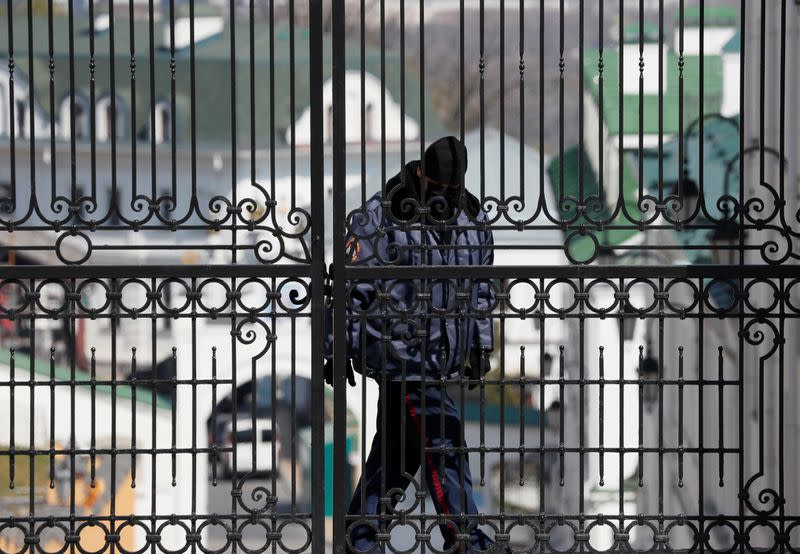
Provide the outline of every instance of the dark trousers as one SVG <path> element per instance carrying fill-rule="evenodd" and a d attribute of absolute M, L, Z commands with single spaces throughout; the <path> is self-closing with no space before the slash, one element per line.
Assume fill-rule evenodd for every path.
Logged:
<path fill-rule="evenodd" d="M 439 514 L 454 516 L 454 521 L 440 526 L 446 550 L 458 542 L 456 534 L 469 535 L 469 544 L 462 540 L 458 551 L 487 550 L 493 543 L 478 527 L 477 518 L 471 517 L 459 522 L 457 516 L 462 513 L 477 516 L 477 508 L 473 499 L 471 478 L 467 455 L 448 450 L 444 455 L 434 452 L 421 453 L 421 435 L 424 420 L 424 441 L 427 447 L 461 447 L 462 428 L 460 416 L 453 401 L 442 387 L 426 384 L 424 411 L 422 404 L 423 392 L 419 382 L 407 382 L 404 397 L 400 382 L 390 382 L 381 388 L 378 408 L 377 429 L 364 470 L 349 507 L 348 515 L 362 517 L 348 520 L 348 533 L 350 545 L 358 552 L 378 551 L 376 533 L 389 533 L 390 522 L 382 532 L 377 515 L 381 514 L 381 499 L 385 497 L 387 504 L 384 513 L 391 514 L 397 502 L 403 498 L 404 492 L 422 463 L 428 492 Z M 422 485 L 416 482 L 409 495 L 422 490 Z M 403 418 L 405 418 L 405 436 L 401 435 Z M 418 519 L 408 521 L 419 527 Z M 463 468 L 463 487 L 460 479 Z M 428 529 L 418 529 L 422 534 Z M 385 459 L 381 458 L 385 447 Z"/>

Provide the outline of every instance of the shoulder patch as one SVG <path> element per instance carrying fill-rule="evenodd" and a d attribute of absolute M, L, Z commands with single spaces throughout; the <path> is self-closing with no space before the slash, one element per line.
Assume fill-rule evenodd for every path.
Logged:
<path fill-rule="evenodd" d="M 355 262 L 359 259 L 360 253 L 360 242 L 354 237 L 352 237 L 347 240 L 345 247 L 346 251 L 350 258 L 350 262 Z"/>

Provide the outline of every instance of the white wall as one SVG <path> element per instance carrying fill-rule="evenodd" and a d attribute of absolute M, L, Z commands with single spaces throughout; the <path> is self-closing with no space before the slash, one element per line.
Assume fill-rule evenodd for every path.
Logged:
<path fill-rule="evenodd" d="M 391 142 L 401 141 L 401 132 L 404 126 L 405 140 L 415 140 L 419 135 L 419 126 L 413 118 L 403 115 L 399 102 L 393 98 L 389 92 L 382 89 L 380 78 L 365 72 L 365 91 L 363 99 L 361 93 L 361 72 L 352 70 L 346 72 L 345 79 L 346 142 L 351 143 L 361 142 L 362 106 L 365 110 L 367 142 L 380 142 L 382 121 L 381 112 L 381 96 L 385 94 L 386 123 L 385 140 Z M 333 131 L 332 124 L 333 88 L 332 80 L 330 78 L 323 86 L 323 137 L 326 142 L 331 140 Z M 296 144 L 301 145 L 310 145 L 311 121 L 310 107 L 307 107 L 296 122 Z M 291 137 L 289 128 L 286 132 L 286 142 L 290 142 Z M 371 110 L 365 109 L 371 105 Z"/>
<path fill-rule="evenodd" d="M 625 43 L 623 47 L 623 94 L 639 94 L 639 78 L 640 74 L 639 61 L 640 56 L 638 43 Z M 643 46 L 642 57 L 644 63 L 643 78 L 643 91 L 645 95 L 657 94 L 659 90 L 659 44 L 646 42 Z M 668 46 L 665 42 L 660 52 L 663 58 L 663 85 L 664 89 L 668 88 L 666 54 Z"/>
<path fill-rule="evenodd" d="M 723 96 L 720 110 L 722 115 L 726 117 L 731 117 L 739 114 L 740 110 L 740 55 L 737 53 L 727 53 L 722 56 L 723 64 Z"/>
<path fill-rule="evenodd" d="M 732 38 L 736 31 L 735 27 L 716 27 L 706 26 L 704 30 L 704 41 L 703 50 L 706 56 L 713 55 L 720 55 L 727 42 Z M 689 56 L 700 56 L 700 31 L 699 26 L 686 26 L 684 30 L 684 55 Z M 680 29 L 676 26 L 674 33 L 674 50 L 678 53 L 680 42 Z"/>
<path fill-rule="evenodd" d="M 70 386 L 55 386 L 55 404 L 50 404 L 50 387 L 36 386 L 34 394 L 33 449 L 50 449 L 51 431 L 50 420 L 52 410 L 56 412 L 51 437 L 64 448 L 71 448 L 71 429 L 73 408 L 75 416 L 75 448 L 88 450 L 91 446 L 91 387 L 82 385 L 75 387 L 75 402 L 73 407 L 70 397 Z M 189 478 L 190 473 L 180 472 L 175 487 L 171 486 L 171 455 L 165 454 L 156 456 L 156 476 L 151 473 L 151 455 L 139 454 L 136 461 L 136 514 L 151 513 L 150 485 L 156 478 L 156 512 L 161 513 L 185 513 L 194 487 Z M 112 428 L 112 399 L 110 393 L 99 388 L 95 397 L 95 427 L 97 448 L 110 448 L 112 434 L 116 435 L 116 449 L 132 448 L 132 415 L 131 398 L 118 397 L 116 403 L 116 426 Z M 171 410 L 159 407 L 155 410 L 156 437 L 152 435 L 152 405 L 143 399 L 151 394 L 140 389 L 136 406 L 136 449 L 171 448 Z M 14 388 L 15 449 L 28 449 L 30 442 L 30 388 L 24 385 L 31 379 L 31 370 L 16 367 L 13 379 L 21 384 Z M 0 388 L 0 445 L 10 445 L 10 424 L 11 406 L 9 386 Z M 183 533 L 172 533 L 167 529 L 163 534 L 163 545 L 175 548 L 183 545 Z M 11 379 L 9 366 L 0 365 L 0 381 L 7 381 Z M 36 372 L 33 378 L 39 382 L 47 382 L 50 374 Z M 143 539 L 143 531 L 137 528 L 139 545 Z M 100 463 L 106 461 L 103 456 L 98 456 Z M 202 462 L 205 457 L 198 455 L 198 461 Z M 189 436 L 180 432 L 179 437 Z M 40 359 L 39 369 L 44 365 Z M 178 443 L 179 447 L 189 445 Z"/>

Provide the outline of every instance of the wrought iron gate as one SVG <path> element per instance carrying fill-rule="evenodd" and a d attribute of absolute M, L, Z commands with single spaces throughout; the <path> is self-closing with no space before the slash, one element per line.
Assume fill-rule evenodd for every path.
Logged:
<path fill-rule="evenodd" d="M 800 546 L 798 326 L 800 274 L 797 269 L 800 67 L 792 54 L 800 45 L 800 8 L 793 1 L 638 0 L 487 0 L 214 2 L 45 2 L 8 0 L 0 25 L 8 72 L 0 82 L 0 340 L 0 552 L 342 552 L 367 545 L 389 552 L 492 551 L 796 551 Z M 423 161 L 428 144 L 451 133 L 467 148 L 465 192 L 454 205 L 422 186 L 437 170 Z M 355 488 L 360 475 L 371 478 L 371 487 Z"/>

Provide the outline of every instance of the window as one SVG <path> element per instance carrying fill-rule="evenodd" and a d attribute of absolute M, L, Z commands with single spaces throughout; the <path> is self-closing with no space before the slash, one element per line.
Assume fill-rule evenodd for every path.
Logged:
<path fill-rule="evenodd" d="M 74 132 L 76 140 L 81 141 L 89 140 L 90 136 L 90 111 L 88 103 L 81 95 L 74 98 L 74 118 L 75 128 Z M 72 133 L 72 99 L 68 96 L 61 101 L 60 117 L 62 136 L 65 140 L 70 140 Z"/>
<path fill-rule="evenodd" d="M 159 202 L 159 211 L 160 215 L 163 219 L 168 221 L 172 218 L 170 209 L 172 208 L 172 194 L 170 190 L 162 190 L 160 194 L 157 198 Z"/>
<path fill-rule="evenodd" d="M 171 138 L 172 120 L 170 106 L 166 101 L 159 101 L 155 107 L 155 126 L 151 135 L 157 144 L 160 144 L 169 141 Z"/>
<path fill-rule="evenodd" d="M 26 124 L 28 119 L 28 110 L 27 101 L 24 99 L 15 99 L 15 112 L 14 116 L 15 120 L 15 133 L 18 138 L 27 138 L 28 134 L 28 129 Z"/>
<path fill-rule="evenodd" d="M 124 136 L 124 126 L 123 109 L 118 98 L 112 107 L 112 97 L 108 96 L 98 101 L 96 113 L 96 136 L 98 141 L 107 141 L 111 140 L 114 121 L 116 124 L 116 137 L 120 138 Z M 116 114 L 116 120 L 113 118 Z"/>
<path fill-rule="evenodd" d="M 106 196 L 111 200 L 109 207 L 109 219 L 107 220 L 109 225 L 119 225 L 121 221 L 120 216 L 120 206 L 119 191 L 110 187 Z"/>
<path fill-rule="evenodd" d="M 12 210 L 15 202 L 15 198 L 13 198 L 12 192 L 12 188 L 10 183 L 0 183 L 0 216 L 4 215 Z"/>
<path fill-rule="evenodd" d="M 368 102 L 365 107 L 364 114 L 365 122 L 364 120 L 365 138 L 365 142 L 372 142 L 374 138 L 372 127 L 373 115 L 373 106 L 372 102 Z"/>

